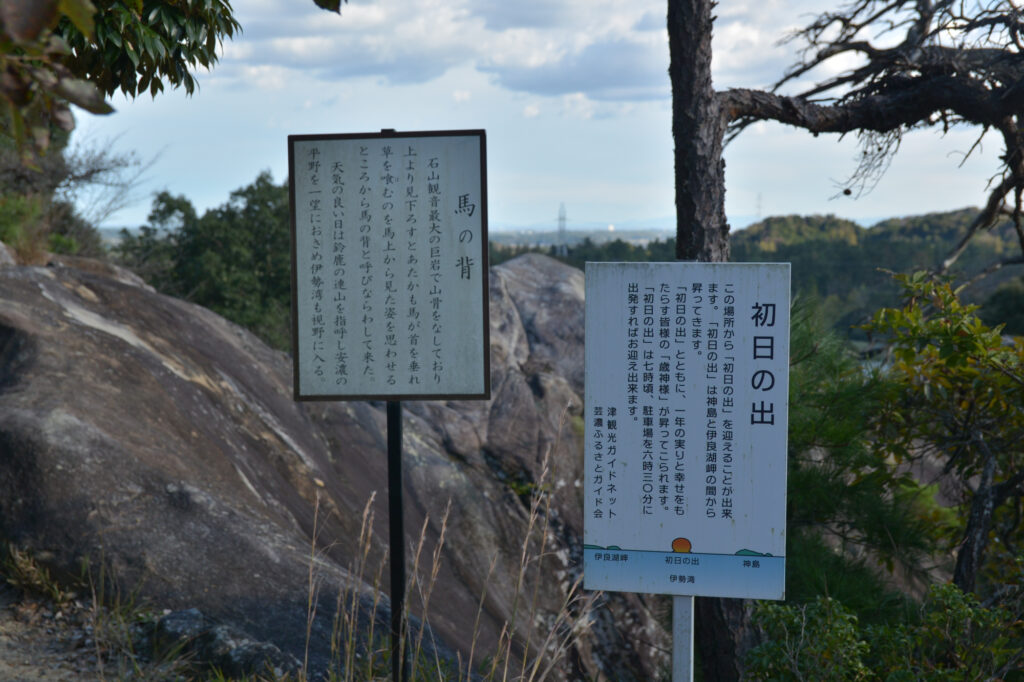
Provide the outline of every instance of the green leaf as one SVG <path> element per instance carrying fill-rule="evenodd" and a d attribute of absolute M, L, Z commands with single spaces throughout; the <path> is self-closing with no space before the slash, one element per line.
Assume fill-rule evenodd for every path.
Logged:
<path fill-rule="evenodd" d="M 341 0 L 314 0 L 315 4 L 323 9 L 340 14 Z"/>
<path fill-rule="evenodd" d="M 139 57 L 137 53 L 131 46 L 125 49 L 124 53 L 128 58 L 132 62 L 133 66 L 137 68 L 140 62 Z"/>
<path fill-rule="evenodd" d="M 94 16 L 97 10 L 90 0 L 59 0 L 59 11 L 68 17 L 76 28 L 91 39 L 94 38 L 95 31 Z"/>
<path fill-rule="evenodd" d="M 121 50 L 123 47 L 123 42 L 120 34 L 116 31 L 111 30 L 107 29 L 104 34 L 104 38 Z"/>

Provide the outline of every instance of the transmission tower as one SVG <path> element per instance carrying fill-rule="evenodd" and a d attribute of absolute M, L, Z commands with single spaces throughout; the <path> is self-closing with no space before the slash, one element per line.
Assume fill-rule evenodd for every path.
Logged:
<path fill-rule="evenodd" d="M 568 251 L 566 224 L 566 213 L 564 203 L 561 203 L 558 218 L 558 228 L 556 250 L 557 255 L 561 257 L 567 257 Z"/>

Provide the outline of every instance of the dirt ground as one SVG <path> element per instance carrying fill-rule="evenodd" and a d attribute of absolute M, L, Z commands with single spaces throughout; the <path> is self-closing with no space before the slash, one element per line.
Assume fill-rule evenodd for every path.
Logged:
<path fill-rule="evenodd" d="M 60 610 L 43 602 L 23 595 L 0 579 L 0 682 L 90 682 L 106 679 L 117 679 L 102 675 L 98 669 L 96 652 L 91 639 L 87 609 L 79 601 Z"/>

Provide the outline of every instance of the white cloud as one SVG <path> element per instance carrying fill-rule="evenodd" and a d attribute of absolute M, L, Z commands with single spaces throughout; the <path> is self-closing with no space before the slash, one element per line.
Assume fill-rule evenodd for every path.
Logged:
<path fill-rule="evenodd" d="M 512 3 L 507 0 L 477 0 L 474 11 L 485 18 L 485 24 L 488 29 L 500 32 L 508 29 L 525 28 L 549 28 L 555 26 L 569 26 L 573 20 L 567 3 L 563 3 L 545 0 L 520 0 Z"/>
<path fill-rule="evenodd" d="M 340 17 L 295 0 L 262 0 L 254 5 L 240 4 L 238 11 L 245 30 L 241 37 L 226 45 L 224 61 L 297 69 L 326 81 L 373 75 L 391 83 L 422 83 L 435 80 L 453 68 L 470 67 L 489 75 L 499 86 L 517 92 L 556 97 L 579 92 L 594 101 L 638 101 L 669 98 L 665 0 L 515 0 L 356 0 L 344 5 Z M 776 44 L 784 33 L 809 17 L 802 15 L 815 0 L 730 0 L 718 6 L 714 40 L 714 68 L 717 87 L 762 86 L 774 82 L 792 60 L 793 47 Z"/>
<path fill-rule="evenodd" d="M 314 63 L 329 57 L 336 43 L 326 36 L 313 36 L 311 37 L 290 37 L 276 38 L 269 41 L 269 46 L 276 56 L 290 63 Z"/>
<path fill-rule="evenodd" d="M 222 70 L 231 73 L 230 62 L 298 69 L 328 82 L 362 76 L 380 77 L 391 83 L 421 83 L 435 80 L 453 68 L 470 67 L 489 75 L 500 86 L 513 91 L 558 97 L 580 91 L 594 101 L 638 101 L 670 97 L 667 75 L 668 55 L 664 0 L 515 0 L 355 0 L 343 6 L 340 17 L 298 0 L 264 0 L 239 4 L 238 11 L 245 33 L 225 47 Z M 817 0 L 730 0 L 718 6 L 714 40 L 714 68 L 717 87 L 760 87 L 774 82 L 792 60 L 794 45 L 778 46 L 781 37 L 810 18 L 807 9 L 819 10 Z"/>
<path fill-rule="evenodd" d="M 241 73 L 241 79 L 245 85 L 265 90 L 282 90 L 289 81 L 290 70 L 282 67 L 267 65 L 242 66 Z"/>
<path fill-rule="evenodd" d="M 393 0 L 387 4 L 356 1 L 343 6 L 341 18 L 306 5 L 263 0 L 254 7 L 243 5 L 238 8 L 245 32 L 225 49 L 225 69 L 230 61 L 297 69 L 327 81 L 362 76 L 378 76 L 392 83 L 420 83 L 434 80 L 452 68 L 468 65 L 492 76 L 499 84 L 512 90 L 547 95 L 559 95 L 581 91 L 593 99 L 642 99 L 667 96 L 664 73 L 668 58 L 665 36 L 653 31 L 636 31 L 637 24 L 651 23 L 664 0 L 622 3 L 617 0 L 478 0 Z"/>
<path fill-rule="evenodd" d="M 638 31 L 657 31 L 666 32 L 666 12 L 663 8 L 661 11 L 648 11 L 637 21 L 633 28 Z"/>
<path fill-rule="evenodd" d="M 584 93 L 574 93 L 562 96 L 561 101 L 563 115 L 570 117 L 586 119 L 590 119 L 594 117 L 596 112 L 596 106 L 594 102 L 586 97 Z"/>
<path fill-rule="evenodd" d="M 610 39 L 590 43 L 577 52 L 567 53 L 560 59 L 538 65 L 516 66 L 485 63 L 479 68 L 493 75 L 499 84 L 510 89 L 548 96 L 584 92 L 590 99 L 611 100 L 641 100 L 665 98 L 669 96 L 669 85 L 665 72 L 668 61 L 667 41 L 626 39 Z"/>
<path fill-rule="evenodd" d="M 310 0 L 245 0 L 233 4 L 245 32 L 225 43 L 222 59 L 210 76 L 200 73 L 201 91 L 193 98 L 170 92 L 154 100 L 115 101 L 119 112 L 108 118 L 80 114 L 81 130 L 111 137 L 125 131 L 123 145 L 144 155 L 167 148 L 154 171 L 154 188 L 186 194 L 201 209 L 223 203 L 231 190 L 249 183 L 261 168 L 271 168 L 278 179 L 287 175 L 286 134 L 485 127 L 487 131 L 492 220 L 504 224 L 554 223 L 559 201 L 565 201 L 572 218 L 621 225 L 673 212 L 671 113 L 665 0 L 350 0 L 340 17 L 317 9 Z M 758 124 L 727 149 L 727 210 L 752 214 L 761 193 L 766 212 L 856 211 L 872 215 L 916 212 L 939 200 L 960 205 L 979 202 L 984 179 L 994 168 L 995 144 L 981 170 L 956 170 L 956 159 L 924 157 L 934 139 L 906 145 L 897 161 L 950 170 L 950 178 L 921 180 L 915 189 L 899 184 L 896 164 L 876 192 L 859 203 L 826 201 L 835 191 L 828 178 L 847 176 L 856 150 L 771 124 Z M 716 87 L 758 87 L 774 82 L 792 60 L 793 45 L 777 46 L 786 29 L 808 21 L 802 12 L 822 9 L 822 0 L 725 0 L 716 8 L 714 77 Z M 186 128 L 194 135 L 171 137 Z"/>

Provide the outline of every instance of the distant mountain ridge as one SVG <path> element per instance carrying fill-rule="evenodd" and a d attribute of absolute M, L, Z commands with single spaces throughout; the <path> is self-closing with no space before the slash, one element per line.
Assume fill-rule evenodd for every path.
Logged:
<path fill-rule="evenodd" d="M 820 298 L 826 315 L 838 326 L 859 334 L 854 328 L 881 307 L 895 305 L 898 301 L 897 289 L 889 273 L 936 268 L 953 250 L 965 234 L 978 209 L 968 208 L 955 211 L 888 219 L 866 228 L 851 221 L 831 215 L 770 217 L 732 235 L 732 260 L 738 262 L 792 262 L 792 285 L 794 293 Z M 1019 255 L 1020 247 L 1013 225 L 1007 219 L 993 229 L 976 235 L 949 272 L 956 282 L 968 281 L 994 263 Z M 1002 269 L 972 285 L 963 295 L 970 301 L 981 302 L 1003 284 L 1021 274 L 1021 267 Z"/>
<path fill-rule="evenodd" d="M 745 228 L 731 233 L 732 244 L 755 244 L 762 252 L 774 252 L 780 246 L 786 246 L 808 241 L 838 241 L 856 245 L 865 229 L 855 222 L 829 214 L 824 216 L 805 216 L 793 215 L 768 217 Z"/>
<path fill-rule="evenodd" d="M 795 296 L 819 300 L 825 316 L 842 332 L 856 338 L 864 334 L 857 328 L 880 308 L 899 304 L 899 291 L 890 273 L 934 270 L 959 244 L 979 210 L 975 208 L 886 219 L 868 227 L 831 214 L 771 216 L 731 233 L 731 260 L 735 262 L 792 262 L 792 289 Z M 581 269 L 586 261 L 665 261 L 674 259 L 674 240 L 671 232 L 568 232 L 566 255 L 555 253 L 556 232 L 491 235 L 493 264 L 527 251 L 543 251 Z M 1007 219 L 991 230 L 975 235 L 949 272 L 956 282 L 969 281 L 989 266 L 1020 255 L 1020 244 L 1012 224 Z M 982 303 L 1002 285 L 1024 272 L 1020 267 L 1005 267 L 975 283 L 963 293 L 968 301 Z"/>

